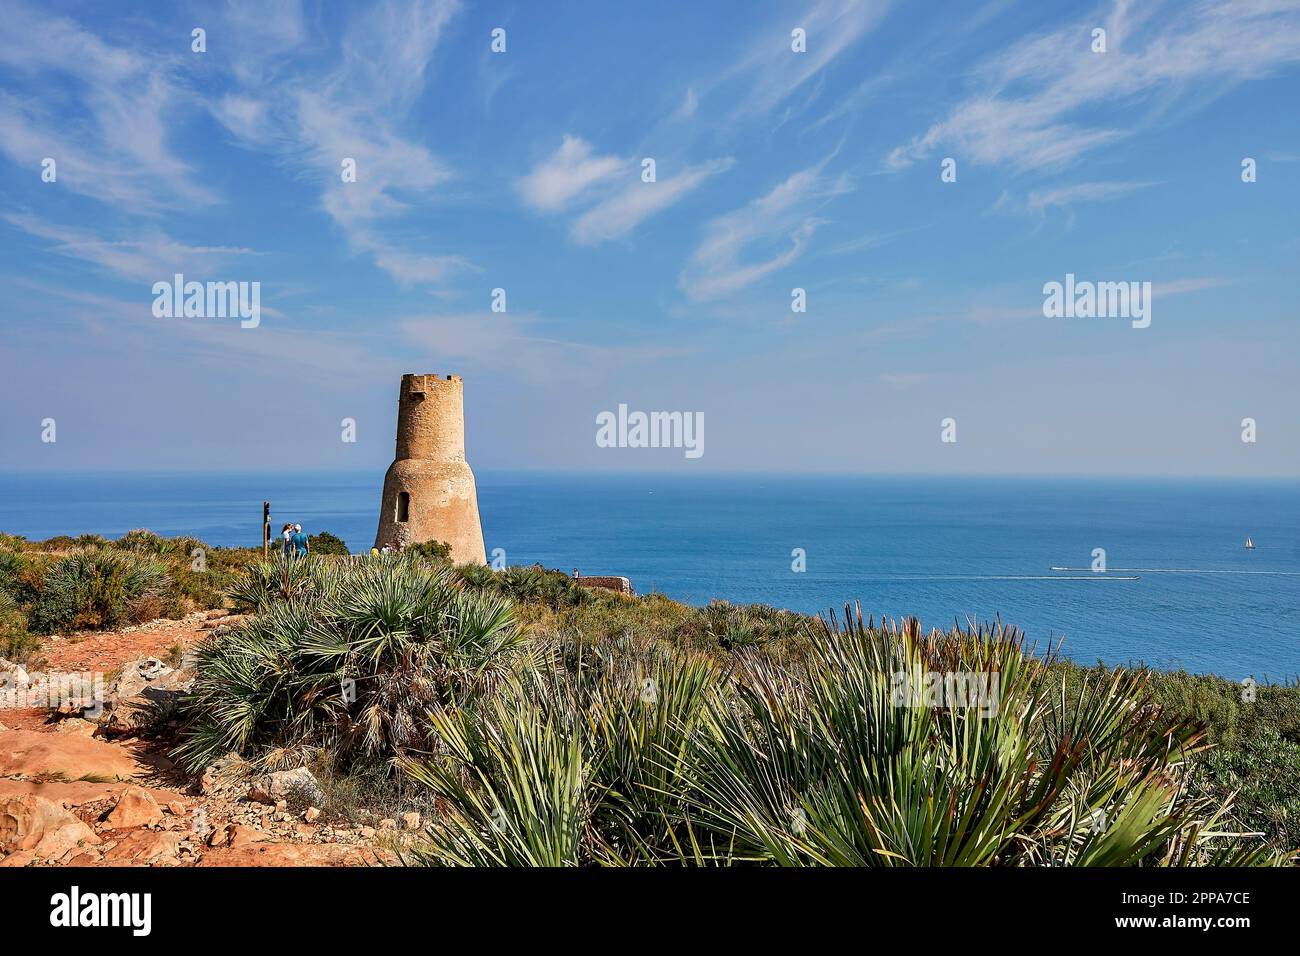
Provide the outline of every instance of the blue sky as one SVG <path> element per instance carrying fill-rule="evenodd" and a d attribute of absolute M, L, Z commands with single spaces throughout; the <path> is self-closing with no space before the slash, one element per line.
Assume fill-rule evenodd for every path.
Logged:
<path fill-rule="evenodd" d="M 803 3 L 274 3 L 3 3 L 0 66 L 0 291 L 4 333 L 0 460 L 11 469 L 383 468 L 392 455 L 397 379 L 405 371 L 464 375 L 470 461 L 475 467 L 1294 476 L 1300 473 L 1300 126 L 1300 3 L 907 3 L 839 0 Z M 1043 284 L 1065 277 L 1153 283 L 1152 323 L 1043 317 Z M 703 413 L 706 452 L 596 447 L 596 414 L 618 407 Z M 260 282 L 262 321 L 154 317 L 152 285 L 179 272 L 188 279 Z M 956 419 L 957 443 L 940 443 L 941 419 Z M 340 441 L 342 418 L 357 420 L 357 442 Z M 506 289 L 506 313 L 490 312 L 492 289 Z M 807 312 L 791 311 L 791 289 L 806 289 Z M 1257 420 L 1258 441 L 1240 441 L 1245 417 Z M 57 442 L 41 442 L 43 419 L 57 421 Z M 957 181 L 940 181 L 943 159 L 956 159 Z M 357 160 L 357 182 L 339 176 L 343 158 Z M 206 30 L 206 53 L 191 51 L 193 28 Z M 806 30 L 806 53 L 791 51 L 793 29 Z M 1257 182 L 1242 182 L 1243 158 L 1256 161 Z M 1106 52 L 1091 50 L 1093 29 L 1106 29 Z M 493 29 L 505 29 L 505 53 L 490 50 Z M 45 157 L 56 159 L 57 181 L 41 180 Z M 655 159 L 656 182 L 641 181 L 644 158 Z"/>

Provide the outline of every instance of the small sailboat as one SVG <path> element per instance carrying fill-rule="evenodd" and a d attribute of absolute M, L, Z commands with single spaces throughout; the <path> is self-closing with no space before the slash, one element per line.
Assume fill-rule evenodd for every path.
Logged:
<path fill-rule="evenodd" d="M 1255 550 L 1256 547 L 1252 539 L 1248 536 L 1246 540 L 1245 545 L 1246 550 Z"/>

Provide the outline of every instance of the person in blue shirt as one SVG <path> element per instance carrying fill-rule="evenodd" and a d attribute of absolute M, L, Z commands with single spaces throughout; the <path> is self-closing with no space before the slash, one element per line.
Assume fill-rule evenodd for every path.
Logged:
<path fill-rule="evenodd" d="M 309 555 L 310 547 L 307 535 L 303 533 L 301 524 L 294 525 L 294 532 L 291 539 L 296 557 L 301 558 L 305 558 Z"/>

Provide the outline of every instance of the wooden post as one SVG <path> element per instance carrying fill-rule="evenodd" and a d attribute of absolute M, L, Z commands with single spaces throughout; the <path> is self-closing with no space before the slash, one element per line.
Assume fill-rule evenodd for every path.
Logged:
<path fill-rule="evenodd" d="M 269 558 L 270 520 L 269 502 L 264 501 L 263 506 L 263 536 L 264 560 Z"/>

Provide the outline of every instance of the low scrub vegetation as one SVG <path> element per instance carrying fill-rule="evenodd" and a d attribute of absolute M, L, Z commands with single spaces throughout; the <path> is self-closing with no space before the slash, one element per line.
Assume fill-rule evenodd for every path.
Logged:
<path fill-rule="evenodd" d="M 0 535 L 0 656 L 21 662 L 39 661 L 41 633 L 108 627 L 224 604 L 250 617 L 198 647 L 198 678 L 174 745 L 183 765 L 196 771 L 230 750 L 267 769 L 309 764 L 334 794 L 331 814 L 350 819 L 365 806 L 420 807 L 428 826 L 405 862 L 432 865 L 1237 865 L 1279 862 L 1300 842 L 1300 686 L 1260 685 L 1251 700 L 1234 681 L 1176 672 L 1090 667 L 1026 650 L 1017 631 L 1000 625 L 924 633 L 915 620 L 888 626 L 854 616 L 837 620 L 721 601 L 696 609 L 657 594 L 634 597 L 583 587 L 565 574 L 532 567 L 451 566 L 440 546 L 357 560 L 326 554 L 318 539 L 310 560 L 262 559 L 261 549 L 224 549 L 136 530 L 113 542 L 93 535 L 36 542 Z M 930 673 L 998 676 L 996 708 L 899 697 L 898 675 L 919 686 Z"/>
<path fill-rule="evenodd" d="M 19 606 L 17 600 L 8 592 L 0 590 L 0 658 L 20 664 L 36 663 L 41 644 L 40 638 L 28 631 L 26 618 Z"/>
<path fill-rule="evenodd" d="M 345 556 L 350 553 L 346 543 L 335 535 L 327 531 L 323 531 L 318 534 L 309 535 L 308 540 L 310 552 L 315 555 Z"/>
<path fill-rule="evenodd" d="M 432 865 L 1239 865 L 1281 862 L 1284 831 L 1243 822 L 1204 717 L 1226 721 L 1232 706 L 1222 687 L 1140 670 L 1089 669 L 1027 653 L 1017 631 L 1000 625 L 923 634 L 918 621 L 879 626 L 856 615 L 838 621 L 718 602 L 696 610 L 655 595 L 639 599 L 580 587 L 565 575 L 536 568 L 455 568 L 420 555 L 394 555 L 345 564 L 275 561 L 249 567 L 230 593 L 256 616 L 200 651 L 198 689 L 179 757 L 194 769 L 229 749 L 270 767 L 311 761 L 345 790 L 349 779 L 364 780 L 370 794 L 424 788 L 427 828 L 405 862 Z M 993 696 L 959 704 L 900 695 L 899 685 L 922 688 L 932 673 L 994 679 Z M 1274 689 L 1290 701 L 1295 688 Z"/>
<path fill-rule="evenodd" d="M 39 652 L 41 635 L 116 628 L 160 618 L 179 618 L 194 610 L 224 606 L 228 587 L 248 566 L 262 558 L 261 548 L 218 548 L 191 537 L 166 538 L 140 528 L 113 540 L 96 535 L 62 536 L 35 543 L 14 535 L 0 534 L 0 655 L 12 660 L 30 659 Z"/>
<path fill-rule="evenodd" d="M 874 627 L 852 618 L 827 625 L 797 662 L 745 654 L 728 670 L 708 656 L 627 639 L 596 648 L 569 645 L 551 657 L 562 665 L 517 673 L 498 693 L 469 707 L 438 708 L 429 717 L 443 752 L 399 762 L 404 771 L 433 790 L 444 809 L 408 862 L 445 866 L 709 865 L 866 866 L 997 865 L 1246 865 L 1280 861 L 1258 838 L 1225 831 L 1226 804 L 1187 789 L 1188 761 L 1204 747 L 1203 731 L 1191 722 L 1172 719 L 1151 700 L 1142 675 L 1121 673 L 1085 682 L 1078 694 L 1065 694 L 1044 663 L 1025 656 L 1017 633 L 1000 627 L 922 636 L 918 626 Z M 997 675 L 994 707 L 940 706 L 898 696 L 900 673 L 919 688 L 929 673 Z"/>
<path fill-rule="evenodd" d="M 79 550 L 54 562 L 46 571 L 40 592 L 30 618 L 33 630 L 42 633 L 115 628 L 125 623 L 137 623 L 159 617 L 168 582 L 163 566 L 158 562 L 129 551 L 102 547 Z"/>
<path fill-rule="evenodd" d="M 333 564 L 281 559 L 254 565 L 232 589 L 237 601 L 259 612 L 250 621 L 200 646 L 197 657 L 198 680 L 187 711 L 194 724 L 178 755 L 190 769 L 199 769 L 228 750 L 260 758 L 267 766 L 300 764 L 306 756 L 324 751 L 340 762 L 388 761 L 431 741 L 426 712 L 443 703 L 474 699 L 492 688 L 522 656 L 524 640 L 505 599 L 461 589 L 450 567 L 434 568 L 401 556 L 381 556 L 362 563 Z"/>

